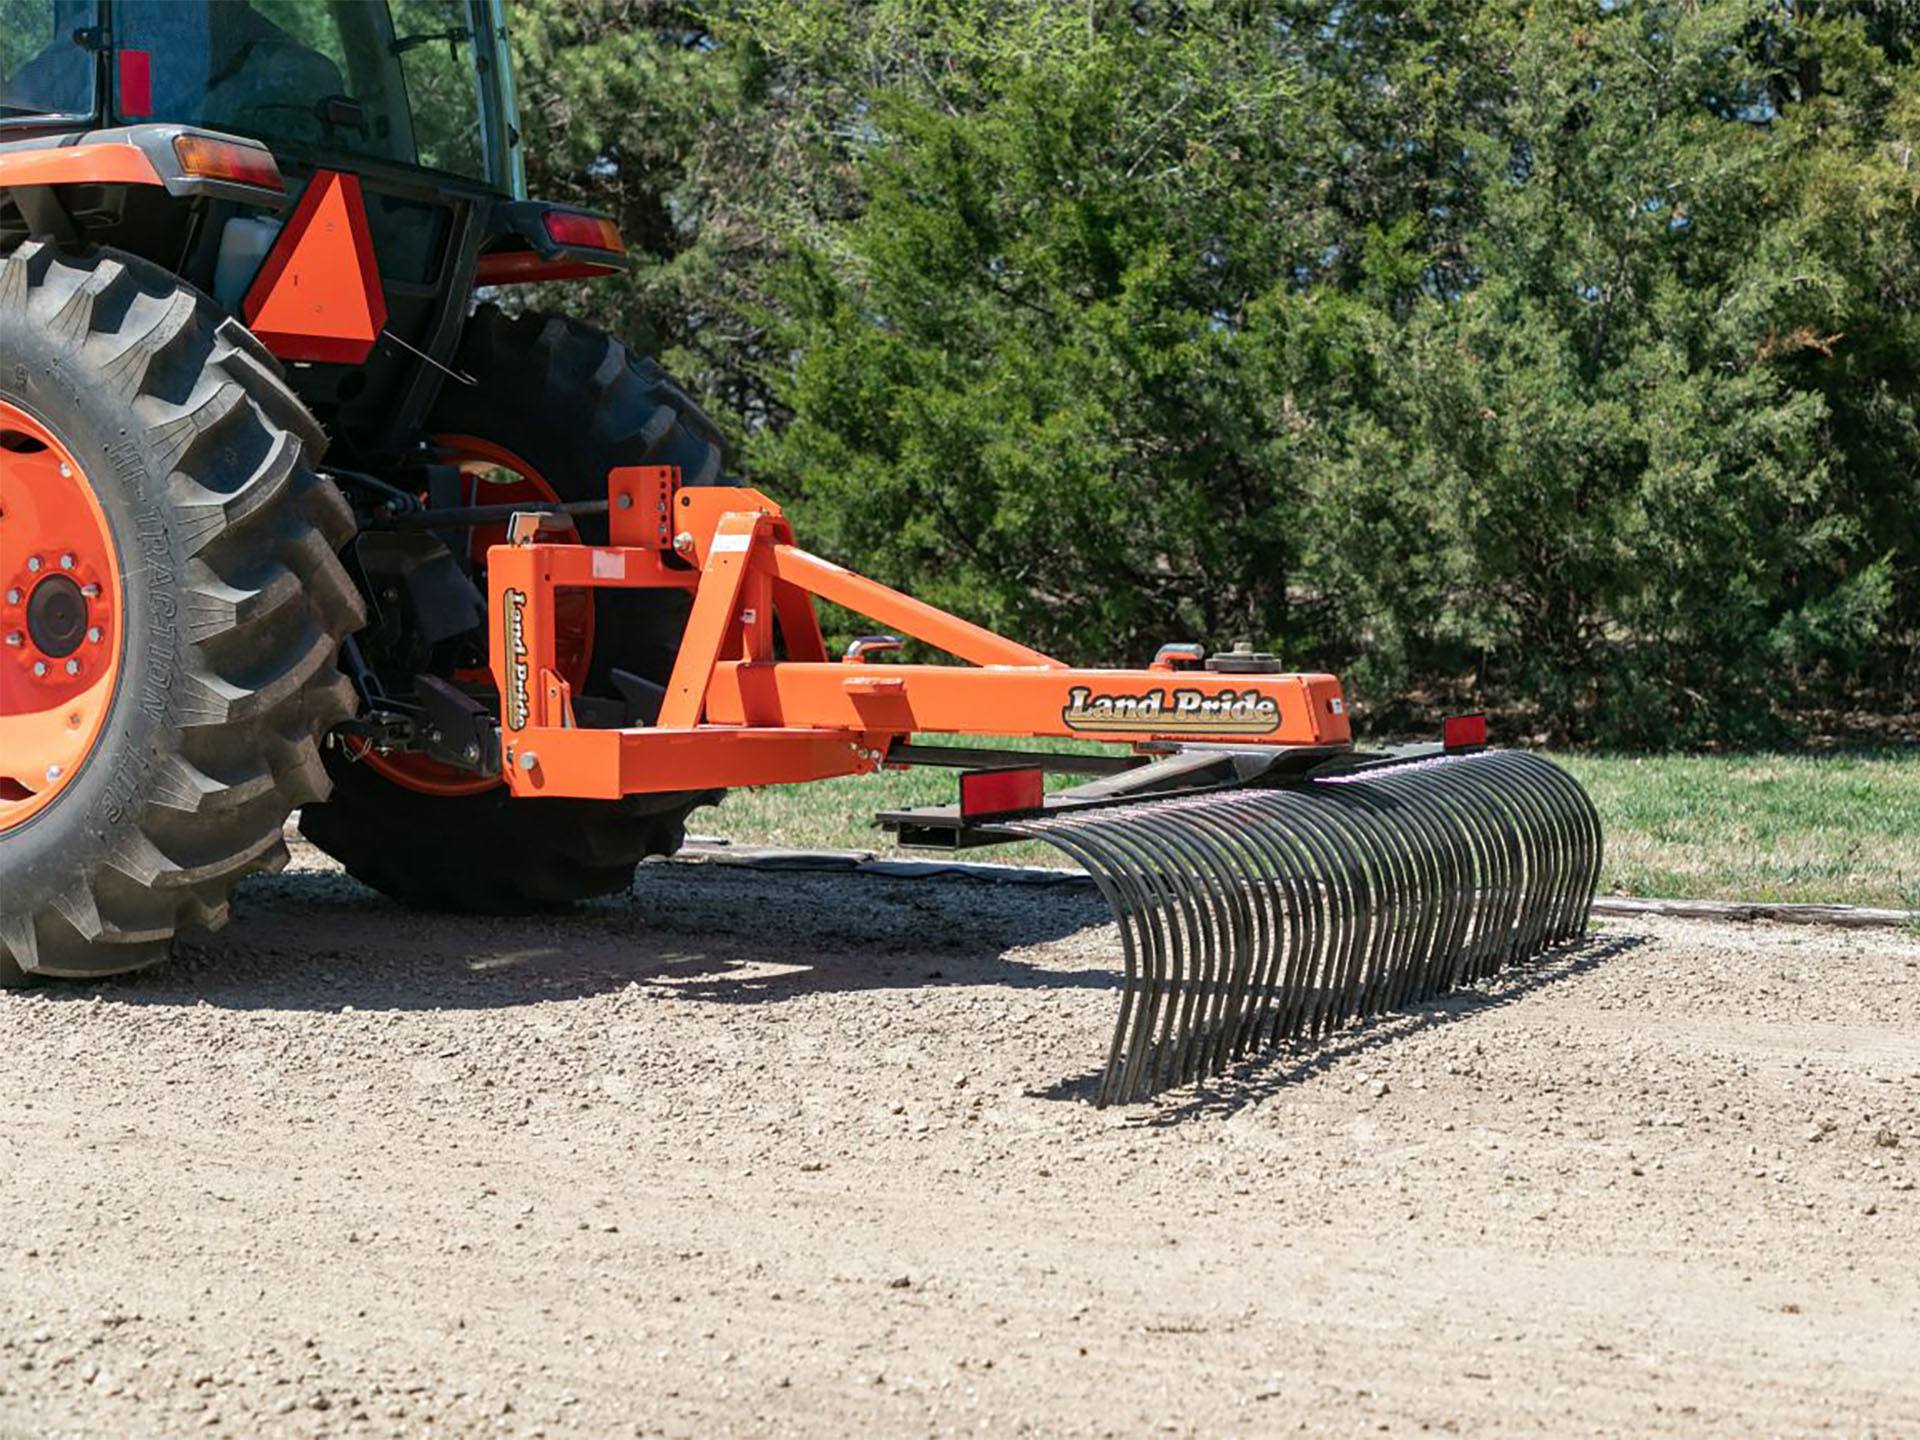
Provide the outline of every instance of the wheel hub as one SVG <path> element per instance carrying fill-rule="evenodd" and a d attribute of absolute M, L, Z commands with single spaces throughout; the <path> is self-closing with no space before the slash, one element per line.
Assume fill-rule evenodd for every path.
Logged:
<path fill-rule="evenodd" d="M 65 575 L 50 575 L 36 586 L 27 602 L 26 617 L 28 640 L 38 651 L 51 658 L 66 658 L 80 647 L 88 627 L 88 604 L 80 586 Z"/>
<path fill-rule="evenodd" d="M 118 675 L 122 621 L 118 559 L 105 518 L 81 465 L 52 430 L 26 411 L 0 400 L 0 584 L 0 833 L 23 822 L 48 804 L 74 779 L 102 733 Z"/>

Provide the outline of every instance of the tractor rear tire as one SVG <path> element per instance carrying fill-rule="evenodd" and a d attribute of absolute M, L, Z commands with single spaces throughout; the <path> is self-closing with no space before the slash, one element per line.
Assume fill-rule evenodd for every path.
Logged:
<path fill-rule="evenodd" d="M 718 791 L 660 793 L 609 801 L 513 798 L 503 784 L 477 793 L 450 794 L 409 787 L 341 747 L 325 757 L 336 784 L 329 801 L 302 810 L 300 832 L 363 883 L 412 907 L 484 914 L 525 914 L 626 890 L 641 859 L 679 850 L 690 811 L 721 798 Z M 455 364 L 474 384 L 450 380 L 427 425 L 431 434 L 476 439 L 520 459 L 563 502 L 606 498 L 608 470 L 621 465 L 676 465 L 688 485 L 724 484 L 722 438 L 688 396 L 655 364 L 598 330 L 565 318 L 541 315 L 511 316 L 485 305 L 471 319 Z M 614 698 L 609 672 L 617 667 L 659 684 L 668 678 L 690 601 L 683 592 L 598 590 L 594 596 L 594 644 L 582 694 Z M 586 517 L 579 522 L 583 541 L 606 543 L 606 518 Z"/>
<path fill-rule="evenodd" d="M 336 552 L 354 532 L 350 507 L 310 466 L 326 439 L 252 334 L 163 269 L 113 250 L 66 252 L 29 242 L 0 259 L 0 474 L 13 473 L 0 506 L 0 631 L 0 985 L 40 976 L 94 976 L 138 969 L 163 959 L 177 930 L 223 924 L 238 880 L 285 863 L 282 827 L 290 810 L 327 792 L 318 739 L 354 710 L 353 689 L 336 664 L 341 638 L 365 623 L 360 599 Z"/>

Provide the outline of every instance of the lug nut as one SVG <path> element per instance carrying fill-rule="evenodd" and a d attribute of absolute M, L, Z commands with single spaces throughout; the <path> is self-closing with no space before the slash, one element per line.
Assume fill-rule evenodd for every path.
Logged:
<path fill-rule="evenodd" d="M 5 598 L 8 605 L 16 605 L 20 603 L 22 597 L 22 593 L 17 587 L 7 589 Z"/>
<path fill-rule="evenodd" d="M 33 674 L 37 677 L 44 677 L 47 672 L 47 664 L 43 661 L 35 661 L 32 667 Z"/>
<path fill-rule="evenodd" d="M 30 556 L 27 561 L 27 568 L 30 573 L 37 573 L 42 567 L 43 563 L 41 557 L 37 556 Z"/>
<path fill-rule="evenodd" d="M 59 563 L 63 570 L 72 570 L 76 564 L 75 557 L 70 553 L 61 555 Z"/>
<path fill-rule="evenodd" d="M 65 671 L 70 677 L 78 674 L 80 670 L 80 665 L 78 660 L 74 659 L 68 659 L 65 664 Z"/>
<path fill-rule="evenodd" d="M 674 536 L 673 544 L 676 551 L 687 551 L 692 549 L 694 545 L 694 539 L 690 532 L 681 531 Z"/>
<path fill-rule="evenodd" d="M 99 643 L 102 638 L 102 631 L 100 627 L 96 626 L 90 626 L 87 632 L 87 638 L 90 643 Z"/>
<path fill-rule="evenodd" d="M 22 633 L 17 631 L 8 633 L 5 638 L 5 643 L 11 647 L 19 647 L 23 645 L 24 641 L 24 637 Z"/>
<path fill-rule="evenodd" d="M 82 595 L 88 598 L 97 598 L 101 593 L 99 584 L 89 584 L 82 587 Z"/>

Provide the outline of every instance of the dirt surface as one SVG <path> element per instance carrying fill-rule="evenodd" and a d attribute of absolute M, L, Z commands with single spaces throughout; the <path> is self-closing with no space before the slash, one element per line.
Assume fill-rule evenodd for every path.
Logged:
<path fill-rule="evenodd" d="M 1246 1434 L 1438 1431 L 1605 1434 L 1920 1433 L 1920 942 L 1905 934 L 1632 922 L 1526 974 L 1145 1106 L 1097 1113 L 1086 1101 L 1118 999 L 1096 902 L 1086 895 L 995 885 L 650 865 L 630 897 L 563 917 L 493 923 L 407 915 L 303 853 L 288 873 L 250 885 L 238 923 L 159 971 L 112 985 L 0 994 L 0 1046 L 11 1091 L 0 1148 L 0 1435 Z"/>

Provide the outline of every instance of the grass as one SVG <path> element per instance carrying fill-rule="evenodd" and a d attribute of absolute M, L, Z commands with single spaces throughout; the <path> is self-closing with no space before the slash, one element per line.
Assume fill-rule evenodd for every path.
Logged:
<path fill-rule="evenodd" d="M 1552 756 L 1585 784 L 1600 812 L 1608 842 L 1602 891 L 1652 897 L 1844 903 L 1920 910 L 1920 747 L 1830 753 L 1639 757 L 1578 754 Z M 745 843 L 797 848 L 894 850 L 889 837 L 871 826 L 875 810 L 952 801 L 956 781 L 948 770 L 921 769 L 732 794 L 719 809 L 698 813 L 693 829 Z M 1030 844 L 976 852 L 980 858 L 1039 864 L 1067 863 L 1049 846 Z M 1074 749 L 1072 741 L 1048 748 Z"/>

